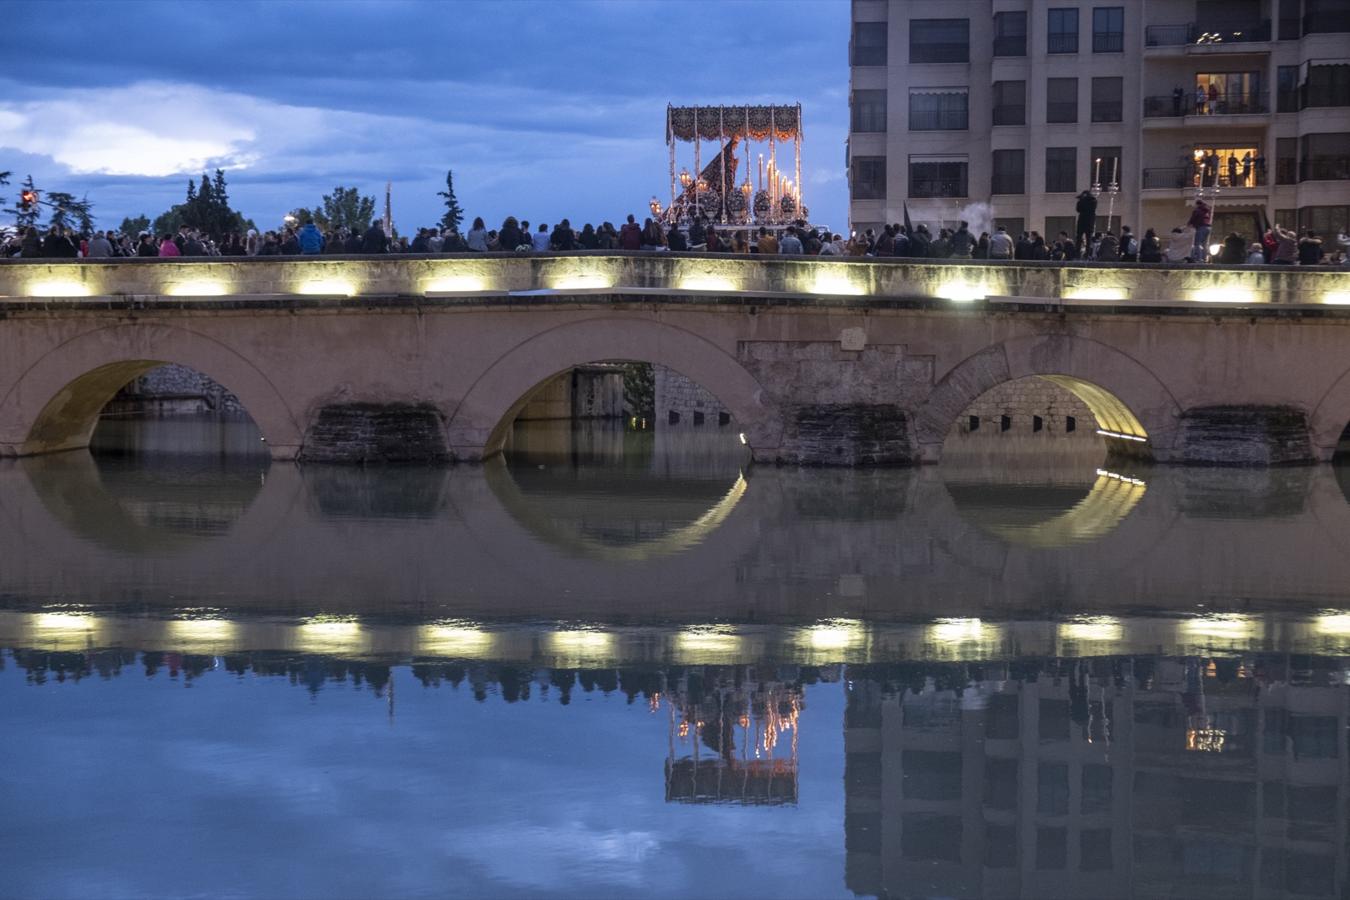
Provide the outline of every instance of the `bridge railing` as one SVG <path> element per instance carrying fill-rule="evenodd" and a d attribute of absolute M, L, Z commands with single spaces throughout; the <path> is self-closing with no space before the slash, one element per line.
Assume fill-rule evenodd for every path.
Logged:
<path fill-rule="evenodd" d="M 199 301 L 281 303 L 328 298 L 424 298 L 447 302 L 482 302 L 488 298 L 546 299 L 551 296 L 679 296 L 685 298 L 785 298 L 800 302 L 842 297 L 859 302 L 1014 300 L 1188 306 L 1194 304 L 1350 304 L 1350 269 L 1327 267 L 1254 266 L 1249 267 L 1077 264 L 946 260 L 860 259 L 605 252 L 537 255 L 510 254 L 361 256 L 355 257 L 66 260 L 0 260 L 0 304 L 133 305 Z"/>

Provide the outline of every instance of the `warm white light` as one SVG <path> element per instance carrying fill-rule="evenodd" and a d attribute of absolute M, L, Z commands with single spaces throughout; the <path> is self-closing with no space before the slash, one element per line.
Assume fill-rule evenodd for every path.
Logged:
<path fill-rule="evenodd" d="M 1124 288 L 1102 287 L 1081 287 L 1071 289 L 1064 294 L 1065 299 L 1084 300 L 1124 300 L 1129 298 L 1129 291 Z"/>
<path fill-rule="evenodd" d="M 569 290 L 602 289 L 613 287 L 613 282 L 611 278 L 605 275 L 597 273 L 565 275 L 553 280 L 550 286 L 556 290 Z"/>
<path fill-rule="evenodd" d="M 423 292 L 427 295 L 441 293 L 468 293 L 481 292 L 486 286 L 484 280 L 478 276 L 468 275 L 441 276 L 431 279 L 423 285 Z"/>
<path fill-rule="evenodd" d="M 452 624 L 436 624 L 424 626 L 420 629 L 420 646 L 424 652 L 448 655 L 474 655 L 482 652 L 492 645 L 494 637 L 488 632 L 475 626 Z"/>
<path fill-rule="evenodd" d="M 806 634 L 807 641 L 814 650 L 844 650 L 863 644 L 865 637 L 865 629 L 860 621 L 839 619 L 826 621 L 810 627 Z"/>
<path fill-rule="evenodd" d="M 1255 624 L 1250 616 L 1239 614 L 1216 614 L 1185 620 L 1182 624 L 1183 630 L 1193 635 L 1216 638 L 1237 639 L 1251 637 L 1255 631 Z"/>
<path fill-rule="evenodd" d="M 1325 635 L 1344 636 L 1350 635 L 1350 613 L 1330 613 L 1317 616 L 1314 622 L 1314 627 L 1317 632 Z"/>
<path fill-rule="evenodd" d="M 682 653 L 731 653 L 741 649 L 742 638 L 735 634 L 722 631 L 703 629 L 689 629 L 678 634 L 675 640 L 676 648 Z"/>
<path fill-rule="evenodd" d="M 26 286 L 26 294 L 31 297 L 82 297 L 91 295 L 92 291 L 87 285 L 81 282 L 67 279 L 51 279 L 31 282 Z"/>
<path fill-rule="evenodd" d="M 230 290 L 225 282 L 217 280 L 201 279 L 175 283 L 169 286 L 167 294 L 171 296 L 203 297 L 208 296 L 219 296 L 227 294 Z"/>
<path fill-rule="evenodd" d="M 970 302 L 984 299 L 987 295 L 987 291 L 984 285 L 969 283 L 962 279 L 953 279 L 942 284 L 938 291 L 938 297 L 956 302 Z"/>
<path fill-rule="evenodd" d="M 739 440 L 742 445 L 747 445 L 748 442 L 744 433 L 739 433 L 738 436 Z"/>
<path fill-rule="evenodd" d="M 1209 254 L 1212 256 L 1217 256 L 1223 250 L 1222 244 L 1215 243 L 1210 245 L 1209 246 Z"/>
<path fill-rule="evenodd" d="M 1257 302 L 1255 294 L 1252 289 L 1234 284 L 1197 289 L 1189 291 L 1189 299 L 1193 301 L 1206 302 L 1251 303 Z"/>
<path fill-rule="evenodd" d="M 815 274 L 810 293 L 834 296 L 854 296 L 863 294 L 865 290 L 842 272 L 821 271 Z"/>
<path fill-rule="evenodd" d="M 550 637 L 550 642 L 557 649 L 594 651 L 606 649 L 613 643 L 613 636 L 605 632 L 590 630 L 568 630 L 555 632 Z"/>
<path fill-rule="evenodd" d="M 942 618 L 937 620 L 929 628 L 929 635 L 932 640 L 941 643 L 960 643 L 979 640 L 985 635 L 986 627 L 979 618 Z"/>
<path fill-rule="evenodd" d="M 1119 642 L 1123 635 L 1123 626 L 1118 618 L 1107 616 L 1084 617 L 1059 625 L 1060 639 L 1084 642 Z"/>
<path fill-rule="evenodd" d="M 361 637 L 362 627 L 358 621 L 352 618 L 342 618 L 326 616 L 318 616 L 302 622 L 298 629 L 299 644 L 304 649 L 314 652 L 352 651 L 357 649 L 357 643 Z"/>
<path fill-rule="evenodd" d="M 1096 433 L 1103 436 L 1139 442 L 1147 442 L 1147 438 L 1141 436 L 1128 434 L 1102 429 L 1097 429 Z"/>
<path fill-rule="evenodd" d="M 226 639 L 234 635 L 237 630 L 236 623 L 223 619 L 192 619 L 174 620 L 169 623 L 168 631 L 176 639 L 192 641 L 216 641 Z"/>
<path fill-rule="evenodd" d="M 315 279 L 303 282 L 298 287 L 295 292 L 306 295 L 339 296 L 353 296 L 356 292 L 355 285 L 349 280 L 337 278 L 329 279 Z"/>
<path fill-rule="evenodd" d="M 703 275 L 705 276 L 687 276 L 679 280 L 677 288 L 681 290 L 704 291 L 717 291 L 721 292 L 737 290 L 738 285 L 728 278 Z"/>
<path fill-rule="evenodd" d="M 1139 486 L 1145 486 L 1146 484 L 1143 480 L 1098 468 L 1095 473 L 1096 475 L 1120 481 Z"/>
<path fill-rule="evenodd" d="M 34 618 L 34 626 L 38 631 L 71 634 L 87 633 L 94 630 L 96 626 L 96 620 L 92 615 L 77 613 L 41 613 Z"/>
<path fill-rule="evenodd" d="M 1322 294 L 1320 299 L 1322 304 L 1335 305 L 1350 305 L 1350 291 L 1335 291 Z"/>

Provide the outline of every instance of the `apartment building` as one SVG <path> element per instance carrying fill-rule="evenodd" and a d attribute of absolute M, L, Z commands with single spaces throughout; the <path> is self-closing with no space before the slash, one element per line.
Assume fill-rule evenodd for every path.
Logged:
<path fill-rule="evenodd" d="M 913 221 L 937 224 L 964 218 L 1050 234 L 1072 229 L 1077 193 L 1099 188 L 1099 227 L 1113 213 L 1112 225 L 1166 230 L 1183 223 L 1198 190 L 1216 206 L 1215 233 L 1253 234 L 1269 220 L 1327 232 L 1350 226 L 1350 0 L 942 0 L 852 0 L 849 166 L 851 226 L 858 229 L 901 220 L 906 206 Z"/>

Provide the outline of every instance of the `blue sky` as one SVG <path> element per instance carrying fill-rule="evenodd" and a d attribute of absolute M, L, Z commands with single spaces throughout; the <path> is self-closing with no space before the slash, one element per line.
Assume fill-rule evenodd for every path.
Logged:
<path fill-rule="evenodd" d="M 651 195 L 668 196 L 664 119 L 666 103 L 802 102 L 805 198 L 815 221 L 842 227 L 846 219 L 847 51 L 849 6 L 846 0 L 661 2 L 657 0 L 442 2 L 192 2 L 70 3 L 47 0 L 6 6 L 7 68 L 0 75 L 0 168 L 17 176 L 0 192 L 11 205 L 17 182 L 30 171 L 40 188 L 89 195 L 100 223 L 113 226 L 130 213 L 154 216 L 182 198 L 187 176 L 218 166 L 227 168 L 233 204 L 266 228 L 295 206 L 312 206 L 338 183 L 381 198 L 386 179 L 394 183 L 394 219 L 402 231 L 437 219 L 446 168 L 454 169 L 458 199 L 467 212 L 495 224 L 508 214 L 536 221 L 619 219 L 629 211 L 641 216 Z M 684 144 L 680 161 L 692 168 L 692 145 Z"/>

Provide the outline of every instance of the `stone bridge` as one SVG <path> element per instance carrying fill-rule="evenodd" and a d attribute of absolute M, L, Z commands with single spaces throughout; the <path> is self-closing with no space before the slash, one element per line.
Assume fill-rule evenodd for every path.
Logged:
<path fill-rule="evenodd" d="M 480 460 L 499 451 L 517 411 L 559 372 L 596 360 L 637 360 L 665 365 L 709 388 L 730 411 L 757 461 L 844 465 L 937 461 L 952 425 L 979 395 L 1008 380 L 1037 375 L 1069 389 L 1087 404 L 1112 447 L 1163 462 L 1265 464 L 1329 460 L 1350 417 L 1350 271 L 1327 269 L 995 264 L 607 253 L 603 254 L 216 260 L 0 261 L 0 455 L 30 455 L 85 447 L 105 403 L 127 382 L 156 366 L 172 362 L 203 372 L 235 392 L 259 426 L 275 459 L 347 460 Z"/>

